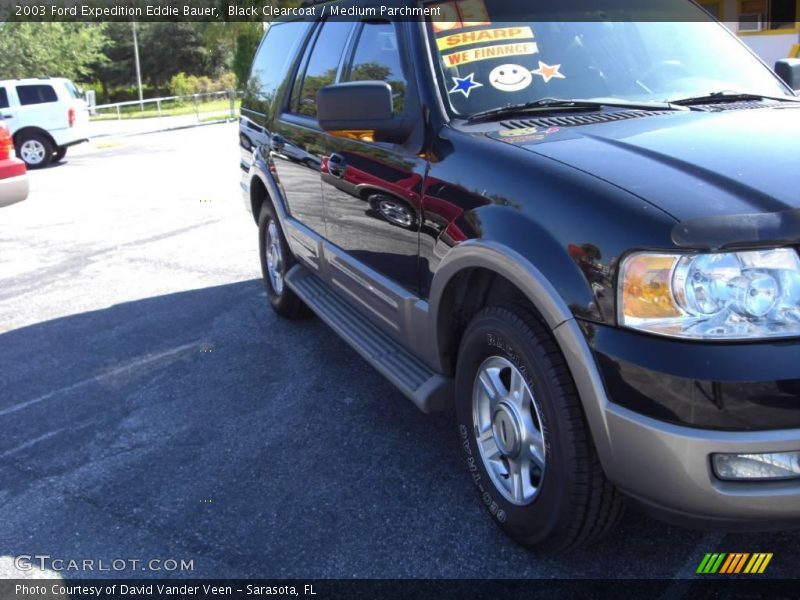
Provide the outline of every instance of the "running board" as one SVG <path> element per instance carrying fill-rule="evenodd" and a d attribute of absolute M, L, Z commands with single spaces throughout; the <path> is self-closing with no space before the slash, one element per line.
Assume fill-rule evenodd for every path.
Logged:
<path fill-rule="evenodd" d="M 338 296 L 319 278 L 301 265 L 297 264 L 287 274 L 285 280 L 289 287 L 328 325 L 376 369 L 397 387 L 425 413 L 430 413 L 445 410 L 452 399 L 452 380 L 432 370 L 402 346 L 387 335 Z"/>

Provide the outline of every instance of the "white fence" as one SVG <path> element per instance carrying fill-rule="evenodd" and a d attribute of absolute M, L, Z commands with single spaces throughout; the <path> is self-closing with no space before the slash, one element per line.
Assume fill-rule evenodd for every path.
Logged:
<path fill-rule="evenodd" d="M 173 96 L 89 106 L 90 120 L 94 121 L 134 119 L 151 117 L 155 118 L 171 116 L 189 116 L 194 115 L 198 122 L 208 120 L 221 119 L 234 119 L 238 118 L 236 106 L 236 92 L 232 90 L 186 95 Z"/>
<path fill-rule="evenodd" d="M 237 93 L 232 91 L 155 98 L 138 101 L 131 101 L 90 106 L 88 110 L 90 119 L 88 137 L 95 138 L 134 135 L 195 126 L 202 123 L 215 123 L 238 119 L 238 111 L 236 101 Z"/>

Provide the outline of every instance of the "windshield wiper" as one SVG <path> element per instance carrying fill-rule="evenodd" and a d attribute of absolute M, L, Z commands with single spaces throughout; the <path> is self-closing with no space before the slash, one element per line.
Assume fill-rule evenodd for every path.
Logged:
<path fill-rule="evenodd" d="M 529 112 L 567 110 L 595 110 L 606 107 L 618 107 L 639 110 L 686 110 L 681 107 L 675 106 L 671 103 L 663 102 L 638 102 L 619 100 L 591 100 L 544 98 L 535 101 L 495 108 L 474 113 L 467 118 L 468 123 L 473 123 L 488 120 L 493 118 L 525 113 Z"/>
<path fill-rule="evenodd" d="M 669 101 L 673 104 L 684 106 L 721 103 L 754 100 L 771 100 L 793 102 L 800 102 L 800 98 L 793 98 L 789 96 L 771 96 L 754 93 L 743 93 L 724 90 L 694 97 L 690 97 Z"/>

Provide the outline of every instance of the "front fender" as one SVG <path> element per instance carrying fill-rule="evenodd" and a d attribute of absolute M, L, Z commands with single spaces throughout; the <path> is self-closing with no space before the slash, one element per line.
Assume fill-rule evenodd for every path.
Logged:
<path fill-rule="evenodd" d="M 611 322 L 614 314 L 605 314 L 597 300 L 597 294 L 613 295 L 607 269 L 589 257 L 587 251 L 576 243 L 559 240 L 549 231 L 523 213 L 512 207 L 497 205 L 489 205 L 472 210 L 463 216 L 463 220 L 473 223 L 479 237 L 460 243 L 448 250 L 436 271 L 431 286 L 431 305 L 437 305 L 434 295 L 444 288 L 452 276 L 462 268 L 483 267 L 502 275 L 528 295 L 522 283 L 546 285 L 548 297 L 552 297 L 552 303 L 560 306 L 558 312 L 538 305 L 545 300 L 538 294 L 534 303 L 552 329 L 565 320 L 576 316 L 592 321 Z M 536 278 L 523 282 L 519 277 L 521 272 L 536 273 Z"/>
<path fill-rule="evenodd" d="M 466 269 L 481 268 L 491 271 L 505 278 L 513 284 L 527 297 L 540 313 L 551 330 L 574 316 L 564 299 L 550 280 L 541 270 L 513 248 L 492 240 L 468 240 L 451 249 L 440 264 L 432 283 L 429 303 L 431 308 L 430 323 L 439 323 L 443 305 L 442 300 L 448 285 L 458 273 Z M 439 348 L 438 332 L 437 330 L 433 346 Z"/>

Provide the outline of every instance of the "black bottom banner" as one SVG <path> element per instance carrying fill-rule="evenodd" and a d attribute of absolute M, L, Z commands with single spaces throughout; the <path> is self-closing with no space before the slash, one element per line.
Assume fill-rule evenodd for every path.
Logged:
<path fill-rule="evenodd" d="M 797 580 L 742 579 L 721 577 L 692 580 L 416 580 L 412 579 L 388 580 L 125 580 L 99 579 L 95 580 L 39 579 L 0 580 L 0 600 L 87 600 L 91 599 L 130 600 L 292 599 L 321 600 L 426 599 L 446 600 L 489 599 L 493 600 L 542 598 L 553 599 L 579 598 L 583 600 L 620 597 L 656 599 L 661 598 L 742 598 L 767 597 L 771 599 L 798 598 Z"/>

